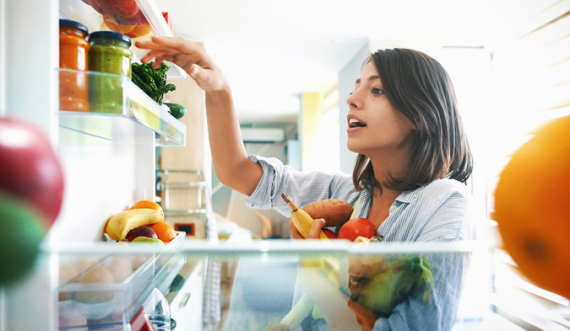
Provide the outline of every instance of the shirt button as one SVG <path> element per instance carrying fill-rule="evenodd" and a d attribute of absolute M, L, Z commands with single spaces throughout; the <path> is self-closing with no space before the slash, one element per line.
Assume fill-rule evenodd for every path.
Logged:
<path fill-rule="evenodd" d="M 397 210 L 397 207 L 395 206 L 391 206 L 389 209 L 390 212 L 393 212 Z"/>

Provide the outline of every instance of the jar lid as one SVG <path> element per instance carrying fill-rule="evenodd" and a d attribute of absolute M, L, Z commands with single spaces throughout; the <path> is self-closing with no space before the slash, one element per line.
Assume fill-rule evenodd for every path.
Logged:
<path fill-rule="evenodd" d="M 95 38 L 106 38 L 115 39 L 128 43 L 129 47 L 131 44 L 131 38 L 126 35 L 117 32 L 111 31 L 95 31 L 97 32 L 93 32 L 87 37 L 89 41 L 90 41 Z"/>
<path fill-rule="evenodd" d="M 78 22 L 66 19 L 60 19 L 59 21 L 59 25 L 62 26 L 70 27 L 81 30 L 87 34 L 88 32 L 88 28 L 84 25 Z"/>

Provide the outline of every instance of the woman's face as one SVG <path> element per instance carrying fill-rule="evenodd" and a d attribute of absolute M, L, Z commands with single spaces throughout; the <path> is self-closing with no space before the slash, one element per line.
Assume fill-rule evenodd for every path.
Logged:
<path fill-rule="evenodd" d="M 373 63 L 369 62 L 363 69 L 356 82 L 353 94 L 348 97 L 347 101 L 349 108 L 347 119 L 348 125 L 348 139 L 347 146 L 350 151 L 366 155 L 371 158 L 377 153 L 385 154 L 408 150 L 411 140 L 411 134 L 414 128 L 410 120 L 392 106 L 386 95 L 380 78 Z"/>

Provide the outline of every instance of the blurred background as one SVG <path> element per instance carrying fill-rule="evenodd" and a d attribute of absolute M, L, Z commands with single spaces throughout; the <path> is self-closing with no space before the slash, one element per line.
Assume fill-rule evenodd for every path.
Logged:
<path fill-rule="evenodd" d="M 475 207 L 474 216 L 484 222 L 493 210 L 492 196 L 499 172 L 508 160 L 508 155 L 530 136 L 532 129 L 550 119 L 569 114 L 569 85 L 568 2 L 555 0 L 447 1 L 291 1 L 284 3 L 261 1 L 217 1 L 203 2 L 165 0 L 160 3 L 161 8 L 172 16 L 177 36 L 201 43 L 227 75 L 233 90 L 236 110 L 243 130 L 244 141 L 249 153 L 276 157 L 298 170 L 341 171 L 351 173 L 355 155 L 346 149 L 346 98 L 352 90 L 363 61 L 368 54 L 378 49 L 400 47 L 420 50 L 440 61 L 450 74 L 456 89 L 461 113 L 475 159 L 475 172 L 469 184 L 472 189 Z M 261 220 L 242 203 L 245 197 L 220 184 L 212 173 L 213 211 L 235 221 L 258 236 L 262 236 Z M 272 235 L 287 235 L 287 226 L 283 225 L 284 218 L 272 211 L 262 211 L 272 222 Z"/>

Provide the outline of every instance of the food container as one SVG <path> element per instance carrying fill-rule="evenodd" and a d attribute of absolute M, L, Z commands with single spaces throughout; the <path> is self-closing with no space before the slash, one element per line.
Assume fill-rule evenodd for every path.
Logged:
<path fill-rule="evenodd" d="M 106 31 L 97 31 L 89 35 L 88 39 L 90 44 L 89 57 L 89 68 L 92 71 L 118 75 L 113 79 L 105 78 L 98 75 L 93 75 L 90 79 L 89 99 L 91 104 L 91 111 L 110 113 L 121 113 L 123 109 L 125 101 L 123 90 L 123 80 L 120 75 L 131 77 L 131 68 L 132 52 L 130 51 L 131 39 L 127 36 L 118 32 Z"/>
<path fill-rule="evenodd" d="M 60 71 L 59 80 L 60 102 L 60 110 L 71 111 L 88 112 L 90 108 L 88 97 L 88 81 L 86 73 L 80 72 L 79 71 L 88 71 L 88 55 L 90 46 L 86 38 L 88 31 L 86 26 L 78 22 L 70 20 L 60 19 L 59 49 L 60 57 L 59 66 L 63 69 L 71 69 L 77 71 L 68 71 L 64 70 Z"/>
<path fill-rule="evenodd" d="M 177 251 L 183 244 L 185 240 L 185 233 L 179 231 L 176 238 L 166 245 L 166 251 L 154 253 L 137 253 L 137 247 L 152 247 L 147 244 L 138 244 L 142 246 L 123 246 L 122 253 L 94 255 L 86 255 L 69 253 L 60 255 L 60 270 L 65 271 L 62 265 L 73 266 L 74 272 L 60 273 L 69 277 L 60 277 L 60 284 L 58 288 L 59 330 L 127 330 L 130 322 L 142 306 L 149 306 L 149 313 L 165 315 L 170 319 L 169 303 L 160 301 L 167 289 L 186 262 L 185 256 Z M 152 316 L 155 320 L 154 324 L 159 325 L 160 321 Z M 119 245 L 112 242 L 107 245 Z"/>

